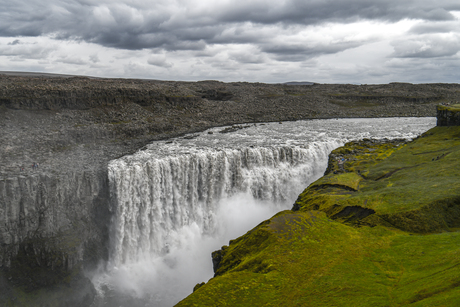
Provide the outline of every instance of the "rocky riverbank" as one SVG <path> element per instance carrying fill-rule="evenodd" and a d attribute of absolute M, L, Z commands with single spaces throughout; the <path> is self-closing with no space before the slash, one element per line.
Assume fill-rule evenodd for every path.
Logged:
<path fill-rule="evenodd" d="M 0 279 L 10 291 L 0 293 L 0 299 L 12 300 L 22 295 L 61 284 L 77 283 L 80 269 L 95 266 L 108 255 L 108 225 L 111 218 L 106 168 L 108 161 L 135 151 L 151 141 L 203 130 L 211 126 L 233 125 L 251 122 L 282 121 L 315 118 L 405 116 L 436 116 L 435 105 L 458 100 L 460 86 L 455 84 L 436 84 L 416 85 L 399 83 L 384 85 L 292 85 L 249 83 L 224 83 L 215 81 L 185 82 L 45 76 L 26 77 L 0 74 L 0 219 L 0 264 L 1 270 Z M 49 283 L 41 283 L 45 275 Z M 95 295 L 89 290 L 88 295 Z"/>

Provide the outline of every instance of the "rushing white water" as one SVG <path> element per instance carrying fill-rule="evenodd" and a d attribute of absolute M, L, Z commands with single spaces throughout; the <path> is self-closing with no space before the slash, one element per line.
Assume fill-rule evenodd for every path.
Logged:
<path fill-rule="evenodd" d="M 353 119 L 319 120 L 249 125 L 242 129 L 228 133 L 218 133 L 225 128 L 215 128 L 194 136 L 153 143 L 135 154 L 112 161 L 109 165 L 109 176 L 114 218 L 111 227 L 111 256 L 108 271 L 94 279 L 96 286 L 137 299 L 138 306 L 171 306 L 190 293 L 195 284 L 206 280 L 212 276 L 210 253 L 280 210 L 289 209 L 300 192 L 323 173 L 331 150 L 351 140 L 366 138 L 413 138 L 435 125 L 435 118 L 385 118 L 381 119 Z"/>

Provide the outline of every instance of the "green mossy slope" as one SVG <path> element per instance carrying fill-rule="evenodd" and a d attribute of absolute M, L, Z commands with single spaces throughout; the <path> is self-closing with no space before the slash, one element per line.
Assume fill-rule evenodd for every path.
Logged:
<path fill-rule="evenodd" d="M 332 156 L 346 159 L 341 171 L 336 161 L 329 161 L 328 173 L 304 191 L 296 201 L 295 208 L 303 211 L 318 210 L 326 212 L 329 217 L 347 223 L 375 226 L 382 225 L 412 232 L 425 233 L 447 230 L 460 227 L 460 151 L 460 127 L 435 127 L 412 142 L 405 144 L 375 144 L 371 146 L 365 142 L 354 142 L 334 151 Z M 344 181 L 340 185 L 328 183 L 335 180 Z M 362 177 L 357 186 L 357 176 Z M 347 188 L 354 185 L 355 189 Z"/>
<path fill-rule="evenodd" d="M 176 306 L 458 306 L 460 301 L 460 232 L 455 231 L 460 223 L 460 127 L 436 127 L 411 143 L 397 142 L 386 143 L 369 141 L 350 143 L 332 153 L 326 175 L 308 187 L 299 197 L 292 211 L 281 212 L 230 243 L 214 254 L 216 275 Z"/>

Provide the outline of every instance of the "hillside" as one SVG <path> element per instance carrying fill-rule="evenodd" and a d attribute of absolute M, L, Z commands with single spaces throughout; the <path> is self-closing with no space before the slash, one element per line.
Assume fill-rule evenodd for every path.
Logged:
<path fill-rule="evenodd" d="M 460 224 L 460 126 L 434 127 L 412 142 L 379 142 L 368 140 L 350 143 L 332 152 L 325 176 L 312 184 L 299 196 L 292 210 L 280 212 L 213 254 L 215 276 L 205 284 L 197 285 L 195 291 L 176 306 L 444 306 L 457 306 L 460 299 L 460 235 L 458 231 Z"/>

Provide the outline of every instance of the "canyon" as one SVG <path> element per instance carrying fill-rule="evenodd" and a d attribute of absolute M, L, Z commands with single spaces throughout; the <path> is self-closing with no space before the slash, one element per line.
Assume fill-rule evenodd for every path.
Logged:
<path fill-rule="evenodd" d="M 109 258 L 109 226 L 115 212 L 111 211 L 108 172 L 108 165 L 111 160 L 133 153 L 155 140 L 163 140 L 201 131 L 211 127 L 230 125 L 229 130 L 237 130 L 249 123 L 293 121 L 303 119 L 410 116 L 421 117 L 436 115 L 436 104 L 457 102 L 460 86 L 455 84 L 416 84 L 396 83 L 381 85 L 320 84 L 300 85 L 248 83 L 244 82 L 224 83 L 216 81 L 186 82 L 95 78 L 63 76 L 16 76 L 0 74 L 0 233 L 0 286 L 4 289 L 0 294 L 0 302 L 13 302 L 21 297 L 24 302 L 36 302 L 53 294 L 56 301 L 65 301 L 68 306 L 79 306 L 94 299 L 95 290 L 83 272 L 94 269 Z"/>

